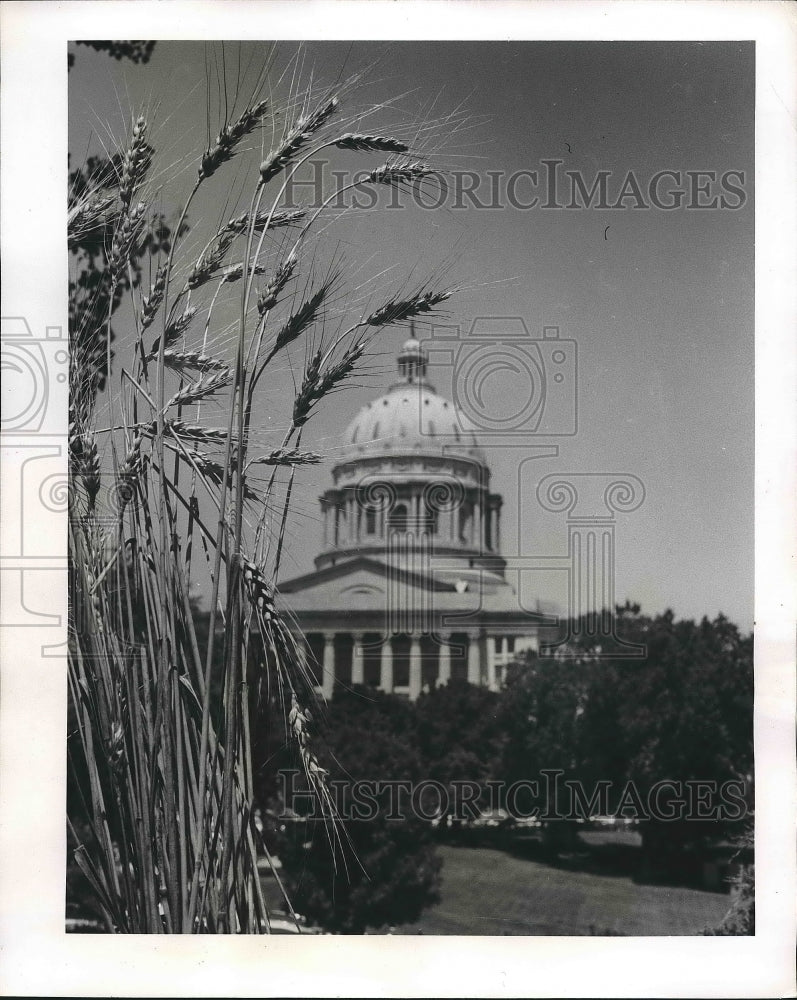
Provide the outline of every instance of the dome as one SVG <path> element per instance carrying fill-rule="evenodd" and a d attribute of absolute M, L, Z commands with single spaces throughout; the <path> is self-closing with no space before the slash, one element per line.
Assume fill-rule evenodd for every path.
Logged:
<path fill-rule="evenodd" d="M 504 564 L 499 552 L 501 496 L 489 491 L 490 469 L 473 427 L 452 402 L 436 392 L 426 377 L 428 357 L 421 343 L 411 337 L 398 352 L 399 377 L 384 394 L 362 407 L 344 431 L 341 450 L 332 469 L 333 485 L 322 494 L 324 550 L 315 558 L 318 570 L 369 552 L 400 567 L 415 560 L 419 549 L 428 554 L 431 547 L 458 560 L 452 577 L 438 577 L 448 590 L 475 568 L 489 580 L 501 578 Z"/>
<path fill-rule="evenodd" d="M 472 426 L 450 401 L 439 395 L 426 380 L 427 356 L 419 340 L 411 338 L 404 343 L 398 356 L 400 379 L 382 396 L 362 407 L 343 433 L 343 443 L 349 458 L 361 452 L 368 455 L 413 453 L 454 455 L 485 463 L 485 457 Z"/>

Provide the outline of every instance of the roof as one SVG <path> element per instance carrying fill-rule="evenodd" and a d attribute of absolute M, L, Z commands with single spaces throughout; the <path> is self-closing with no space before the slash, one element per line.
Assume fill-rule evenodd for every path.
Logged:
<path fill-rule="evenodd" d="M 520 606 L 517 595 L 512 587 L 489 570 L 470 568 L 464 560 L 461 568 L 443 563 L 440 569 L 423 570 L 390 565 L 374 557 L 360 556 L 281 583 L 279 589 L 284 598 L 283 604 L 301 621 L 303 616 L 327 616 L 353 618 L 384 616 L 389 605 L 392 615 L 422 610 L 454 616 L 448 623 L 451 628 L 459 613 L 475 616 L 470 624 L 484 624 L 483 619 L 498 621 L 511 620 L 526 624 L 551 624 L 552 620 L 538 607 L 532 610 Z"/>
<path fill-rule="evenodd" d="M 398 355 L 399 379 L 385 394 L 363 406 L 345 430 L 343 440 L 348 460 L 359 455 L 390 454 L 412 452 L 430 453 L 464 457 L 484 465 L 487 459 L 480 446 L 473 426 L 454 404 L 437 393 L 426 377 L 427 357 L 419 341 L 412 338 L 406 341 Z"/>

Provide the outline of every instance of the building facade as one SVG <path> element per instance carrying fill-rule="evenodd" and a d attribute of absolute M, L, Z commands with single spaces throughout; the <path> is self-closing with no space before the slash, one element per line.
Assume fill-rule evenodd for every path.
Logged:
<path fill-rule="evenodd" d="M 476 434 L 450 401 L 437 394 L 427 377 L 427 357 L 420 342 L 411 337 L 398 354 L 398 378 L 383 395 L 363 407 L 345 430 L 342 450 L 332 470 L 332 485 L 321 495 L 322 543 L 313 572 L 280 583 L 281 600 L 306 641 L 307 664 L 324 696 L 331 697 L 336 685 L 366 684 L 414 699 L 424 690 L 457 677 L 497 690 L 506 665 L 521 651 L 538 647 L 540 629 L 551 622 L 536 601 L 531 609 L 520 607 L 517 593 L 504 577 L 505 562 L 500 555 L 502 497 L 490 489 L 490 468 Z"/>

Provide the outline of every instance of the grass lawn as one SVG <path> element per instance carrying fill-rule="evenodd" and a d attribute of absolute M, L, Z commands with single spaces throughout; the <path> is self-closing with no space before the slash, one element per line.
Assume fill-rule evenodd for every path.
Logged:
<path fill-rule="evenodd" d="M 441 935 L 656 935 L 691 935 L 720 922 L 731 904 L 728 895 L 678 887 L 638 884 L 625 875 L 611 875 L 565 870 L 489 848 L 441 845 L 438 849 L 443 861 L 441 903 L 427 909 L 417 923 L 396 928 L 395 933 Z"/>

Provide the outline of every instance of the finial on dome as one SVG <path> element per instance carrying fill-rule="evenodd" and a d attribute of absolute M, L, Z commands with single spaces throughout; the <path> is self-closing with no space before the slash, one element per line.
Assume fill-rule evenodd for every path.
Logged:
<path fill-rule="evenodd" d="M 411 336 L 403 345 L 398 356 L 398 369 L 403 379 L 410 384 L 424 380 L 426 376 L 428 357 L 421 343 L 416 339 L 414 322 L 411 322 Z"/>

